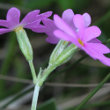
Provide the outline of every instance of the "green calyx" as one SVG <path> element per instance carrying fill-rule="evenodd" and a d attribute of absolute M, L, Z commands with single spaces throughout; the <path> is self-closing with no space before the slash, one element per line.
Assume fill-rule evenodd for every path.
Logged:
<path fill-rule="evenodd" d="M 28 60 L 29 61 L 33 59 L 33 52 L 32 47 L 29 40 L 27 35 L 25 31 L 22 27 L 17 27 L 15 30 L 17 36 L 17 40 L 19 44 L 21 50 L 27 61 Z"/>
<path fill-rule="evenodd" d="M 64 41 L 59 41 L 59 42 L 53 51 L 50 57 L 49 65 L 54 65 L 59 66 L 65 63 L 69 60 L 70 60 L 73 55 L 77 50 L 77 47 L 73 44 L 68 45 L 68 42 Z"/>

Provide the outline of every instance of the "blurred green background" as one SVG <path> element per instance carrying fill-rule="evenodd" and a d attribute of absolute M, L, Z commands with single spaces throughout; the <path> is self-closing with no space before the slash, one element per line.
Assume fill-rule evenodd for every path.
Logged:
<path fill-rule="evenodd" d="M 95 61 L 88 56 L 83 52 L 79 51 L 69 62 L 61 66 L 51 74 L 45 84 L 41 89 L 39 100 L 38 105 L 39 103 L 39 110 L 74 110 L 74 107 L 80 103 L 84 96 L 88 94 L 92 89 L 91 87 L 74 87 L 74 84 L 93 84 L 98 83 L 110 72 L 110 68 L 102 64 L 98 61 Z M 7 110 L 19 110 L 17 109 L 26 110 L 30 110 L 31 101 L 33 89 L 33 85 L 31 83 L 31 77 L 30 70 L 28 64 L 25 59 L 20 50 L 17 43 L 15 33 L 11 32 L 12 33 L 5 34 L 0 36 L 0 110 L 2 110 L 2 106 Z M 21 19 L 31 10 L 40 9 L 41 13 L 52 10 L 54 15 L 56 13 L 61 16 L 62 12 L 66 9 L 71 8 L 76 13 L 80 13 L 89 12 L 92 17 L 92 23 L 100 27 L 102 31 L 102 35 L 98 38 L 110 48 L 110 0 L 0 0 L 0 19 L 5 19 L 8 9 L 12 7 L 18 7 L 21 11 Z M 55 45 L 49 44 L 45 42 L 46 34 L 37 34 L 29 30 L 26 30 L 28 34 L 30 40 L 34 51 L 34 63 L 37 71 L 39 71 L 39 66 L 44 68 L 47 66 L 49 57 L 51 52 Z M 82 110 L 110 110 L 110 90 L 109 85 L 99 91 L 91 101 L 82 108 Z M 64 83 L 67 85 L 60 85 Z M 110 55 L 106 55 L 109 57 Z M 6 76 L 5 78 L 2 76 Z"/>

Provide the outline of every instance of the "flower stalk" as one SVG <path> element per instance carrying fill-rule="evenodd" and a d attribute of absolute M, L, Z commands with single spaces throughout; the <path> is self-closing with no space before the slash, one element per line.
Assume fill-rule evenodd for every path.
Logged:
<path fill-rule="evenodd" d="M 34 65 L 32 60 L 28 61 L 29 63 L 29 64 L 31 71 L 33 79 L 33 82 L 36 86 L 37 80 L 37 78 L 35 70 Z"/>
<path fill-rule="evenodd" d="M 38 97 L 39 95 L 40 87 L 37 83 L 35 86 L 33 97 L 32 102 L 31 110 L 36 110 L 37 108 Z"/>

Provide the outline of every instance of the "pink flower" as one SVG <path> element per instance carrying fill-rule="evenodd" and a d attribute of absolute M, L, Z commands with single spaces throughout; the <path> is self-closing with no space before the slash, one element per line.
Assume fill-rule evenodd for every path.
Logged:
<path fill-rule="evenodd" d="M 101 30 L 96 26 L 89 26 L 91 23 L 91 18 L 89 14 L 87 13 L 82 14 L 84 15 L 79 14 L 75 14 L 75 16 L 73 12 L 71 9 L 67 9 L 69 10 L 64 11 L 61 19 L 58 15 L 54 15 L 54 22 L 57 27 L 57 30 L 54 31 L 54 35 L 59 39 L 63 40 L 68 41 L 74 44 L 78 47 L 83 50 L 90 56 L 94 59 L 96 60 L 97 59 L 103 63 L 104 64 L 108 66 L 110 66 L 110 58 L 107 58 L 104 54 L 110 53 L 110 49 L 106 47 L 106 46 L 101 43 L 102 42 L 98 40 L 97 37 L 100 36 L 101 32 Z"/>
<path fill-rule="evenodd" d="M 0 28 L 0 34 L 3 34 L 14 30 L 18 27 L 22 27 L 27 28 L 32 30 L 35 25 L 36 25 L 36 27 L 39 25 L 41 20 L 50 16 L 51 16 L 52 12 L 50 11 L 46 12 L 42 14 L 38 14 L 40 13 L 40 10 L 35 10 L 28 13 L 20 23 L 20 10 L 14 7 L 10 9 L 9 10 L 7 14 L 6 20 L 0 20 L 0 26 L 7 27 L 5 28 Z"/>

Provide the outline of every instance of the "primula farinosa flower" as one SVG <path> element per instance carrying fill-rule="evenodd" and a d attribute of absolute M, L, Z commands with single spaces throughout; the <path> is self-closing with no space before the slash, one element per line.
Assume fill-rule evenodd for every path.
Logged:
<path fill-rule="evenodd" d="M 10 9 L 9 10 L 7 14 L 6 19 L 7 20 L 1 20 L 0 18 L 0 26 L 6 27 L 4 28 L 0 28 L 0 34 L 3 34 L 14 30 L 15 31 L 20 28 L 22 27 L 23 28 L 27 28 L 33 30 L 31 29 L 35 26 L 37 27 L 40 23 L 41 20 L 50 16 L 51 16 L 52 12 L 50 11 L 40 14 L 39 15 L 40 11 L 41 10 L 35 10 L 28 13 L 20 23 L 20 10 L 14 7 Z"/>
<path fill-rule="evenodd" d="M 54 19 L 55 25 L 56 25 L 58 29 L 54 31 L 54 35 L 58 38 L 62 40 L 68 41 L 74 44 L 78 47 L 83 50 L 90 56 L 94 59 L 96 60 L 97 59 L 103 63 L 104 64 L 110 66 L 110 58 L 107 58 L 104 54 L 110 53 L 110 49 L 106 47 L 106 46 L 101 43 L 102 42 L 98 40 L 97 37 L 100 36 L 101 32 L 101 30 L 96 26 L 89 26 L 91 23 L 91 18 L 89 14 L 87 13 L 82 14 L 84 15 L 78 14 L 74 14 L 72 10 L 71 9 L 67 9 L 69 10 L 64 11 L 62 18 L 61 19 L 58 15 L 54 15 Z"/>

